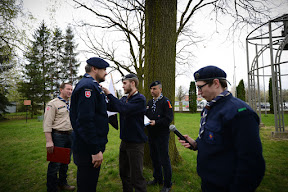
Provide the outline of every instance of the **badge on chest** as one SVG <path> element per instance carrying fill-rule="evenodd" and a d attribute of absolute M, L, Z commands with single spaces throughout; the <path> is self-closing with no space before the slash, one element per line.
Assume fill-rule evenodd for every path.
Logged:
<path fill-rule="evenodd" d="M 85 96 L 86 98 L 90 98 L 91 96 L 91 91 L 85 91 Z"/>

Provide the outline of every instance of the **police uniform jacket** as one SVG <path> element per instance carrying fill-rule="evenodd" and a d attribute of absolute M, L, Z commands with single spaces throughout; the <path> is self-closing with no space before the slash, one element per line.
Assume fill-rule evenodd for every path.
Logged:
<path fill-rule="evenodd" d="M 262 154 L 262 146 L 259 134 L 259 117 L 246 103 L 241 100 L 234 97 L 230 94 L 216 102 L 207 113 L 206 122 L 204 125 L 204 132 L 196 140 L 198 148 L 197 165 L 197 170 L 200 177 L 209 182 L 222 186 L 228 186 L 231 191 L 249 191 L 259 185 L 264 175 L 265 167 L 265 163 Z"/>
<path fill-rule="evenodd" d="M 93 79 L 89 74 L 85 74 L 83 78 L 78 83 L 73 91 L 71 99 L 70 116 L 71 121 L 74 132 L 73 135 L 73 149 L 75 153 L 81 153 L 96 154 L 100 152 L 104 152 L 106 143 L 108 142 L 107 135 L 109 130 L 108 121 L 107 109 L 106 104 L 105 95 L 97 81 Z"/>
<path fill-rule="evenodd" d="M 164 96 L 156 102 L 156 108 L 154 114 L 153 111 L 152 107 L 153 105 L 153 100 L 149 100 L 148 104 L 147 105 L 146 116 L 151 120 L 155 120 L 155 125 L 153 126 L 148 125 L 147 127 L 149 135 L 150 136 L 156 136 L 160 134 L 169 134 L 169 126 L 173 119 L 173 112 L 171 104 L 169 100 Z"/>
<path fill-rule="evenodd" d="M 108 110 L 114 112 L 119 112 L 120 114 L 120 139 L 127 142 L 134 143 L 143 143 L 147 141 L 147 137 L 144 131 L 144 116 L 146 109 L 146 99 L 143 95 L 138 92 L 136 92 L 136 93 L 128 98 L 127 96 L 124 96 L 119 100 L 111 94 L 107 96 L 109 100 L 108 106 Z"/>
<path fill-rule="evenodd" d="M 72 131 L 72 128 L 69 115 L 69 111 L 68 111 L 66 103 L 62 101 L 58 98 L 54 98 L 56 99 L 51 100 L 46 106 L 45 114 L 44 115 L 43 126 L 44 132 L 51 132 L 54 130 L 52 129 L 59 131 Z"/>

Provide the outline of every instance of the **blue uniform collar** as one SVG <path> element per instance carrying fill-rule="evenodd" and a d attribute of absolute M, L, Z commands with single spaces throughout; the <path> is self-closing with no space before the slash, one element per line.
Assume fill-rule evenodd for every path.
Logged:
<path fill-rule="evenodd" d="M 108 100 L 106 95 L 105 95 L 103 90 L 102 89 L 102 88 L 98 82 L 90 75 L 86 73 L 84 75 L 85 78 L 89 78 L 90 79 L 95 83 L 96 83 L 96 88 L 97 86 L 99 90 L 97 90 L 101 93 L 99 94 L 103 94 L 105 97 L 106 102 L 108 103 Z"/>
<path fill-rule="evenodd" d="M 210 110 L 213 105 L 214 105 L 220 100 L 225 97 L 229 96 L 231 93 L 227 90 L 224 91 L 217 96 L 209 102 L 206 104 L 205 109 L 206 109 Z"/>
<path fill-rule="evenodd" d="M 93 80 L 94 83 L 98 83 L 97 84 L 99 87 L 99 83 L 90 75 L 86 73 L 84 75 L 85 78 L 89 78 Z"/>

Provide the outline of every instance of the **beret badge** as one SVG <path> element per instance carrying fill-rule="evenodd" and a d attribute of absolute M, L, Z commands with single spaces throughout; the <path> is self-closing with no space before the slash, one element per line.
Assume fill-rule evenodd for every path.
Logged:
<path fill-rule="evenodd" d="M 200 78 L 200 74 L 199 73 L 195 73 L 195 79 L 199 79 Z"/>

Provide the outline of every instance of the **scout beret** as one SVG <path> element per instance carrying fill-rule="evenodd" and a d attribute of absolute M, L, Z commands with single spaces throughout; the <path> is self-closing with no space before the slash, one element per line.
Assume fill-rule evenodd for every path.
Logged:
<path fill-rule="evenodd" d="M 88 64 L 95 67 L 99 69 L 103 69 L 109 67 L 109 64 L 107 62 L 100 58 L 96 57 L 91 57 L 93 58 L 90 58 L 86 61 L 87 63 Z"/>
<path fill-rule="evenodd" d="M 123 81 L 129 79 L 136 79 L 134 78 L 138 79 L 138 77 L 134 74 L 130 73 L 132 74 L 129 74 L 125 76 L 124 77 L 122 80 Z"/>
<path fill-rule="evenodd" d="M 155 81 L 151 83 L 149 87 L 150 88 L 160 84 L 162 83 L 159 81 Z"/>
<path fill-rule="evenodd" d="M 225 79 L 226 81 L 226 73 L 221 69 L 215 66 L 208 66 L 204 67 L 195 72 L 194 75 L 195 81 L 204 81 L 214 79 Z"/>

